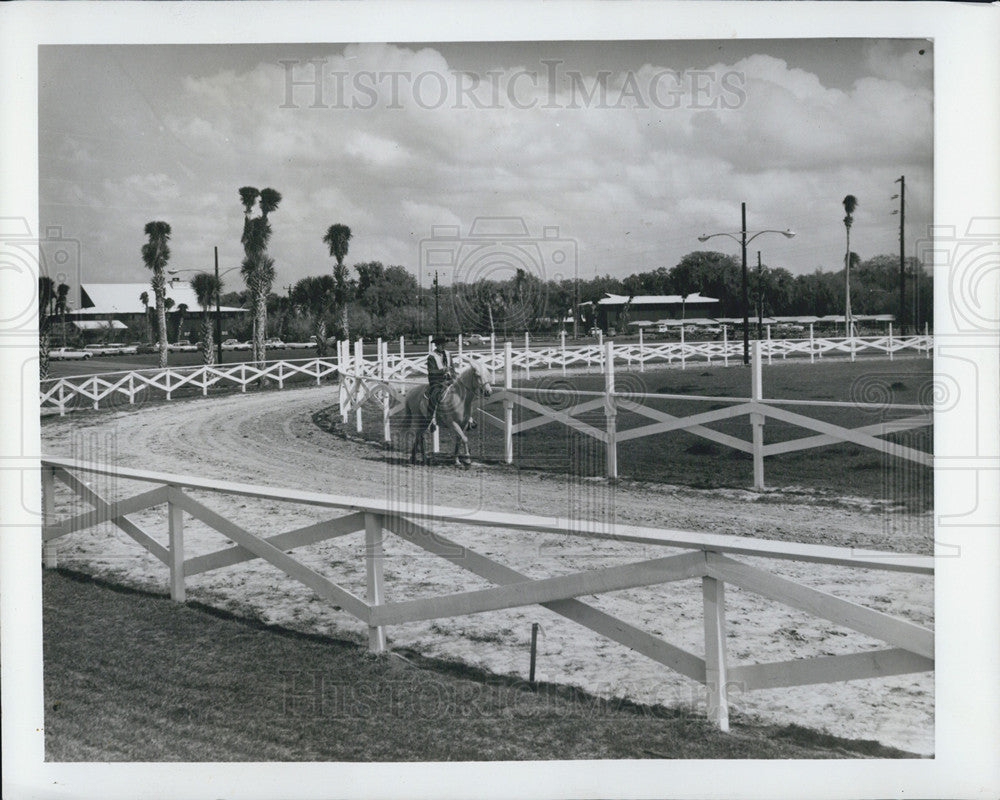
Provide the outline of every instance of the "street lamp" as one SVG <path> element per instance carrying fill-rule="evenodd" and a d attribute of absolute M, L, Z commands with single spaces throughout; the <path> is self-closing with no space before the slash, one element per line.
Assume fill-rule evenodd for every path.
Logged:
<path fill-rule="evenodd" d="M 220 275 L 218 260 L 218 249 L 216 245 L 214 248 L 214 270 L 216 281 L 215 301 L 216 307 L 215 323 L 218 364 L 222 364 L 221 316 L 220 296 L 221 284 L 221 276 L 240 268 L 234 267 L 224 270 Z M 203 272 L 202 270 L 186 269 L 181 270 L 167 270 L 168 274 L 175 275 L 186 272 Z"/>
<path fill-rule="evenodd" d="M 754 232 L 749 237 L 746 225 L 746 205 L 744 201 L 741 205 L 741 212 L 742 222 L 741 231 L 734 233 L 723 232 L 710 234 L 704 234 L 698 237 L 698 241 L 705 242 L 716 236 L 726 236 L 741 244 L 742 268 L 743 320 L 744 364 L 749 364 L 749 306 L 747 260 L 747 244 L 757 237 L 766 233 L 777 233 L 791 239 L 796 234 L 789 229 L 783 230 L 767 229 Z"/>
<path fill-rule="evenodd" d="M 439 300 L 439 277 L 438 270 L 434 270 L 434 283 L 433 283 L 435 303 L 435 336 L 440 336 L 441 332 L 440 325 Z M 430 275 L 430 271 L 428 270 L 427 274 Z"/>

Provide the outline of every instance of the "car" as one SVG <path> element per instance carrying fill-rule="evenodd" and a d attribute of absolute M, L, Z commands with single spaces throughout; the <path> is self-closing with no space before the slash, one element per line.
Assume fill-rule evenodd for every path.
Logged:
<path fill-rule="evenodd" d="M 468 334 L 463 339 L 463 343 L 467 345 L 482 345 L 488 343 L 489 338 L 479 334 Z"/>
<path fill-rule="evenodd" d="M 242 344 L 239 340 L 231 338 L 223 341 L 220 345 L 225 349 L 238 349 Z"/>
<path fill-rule="evenodd" d="M 150 354 L 158 352 L 159 348 L 157 344 L 148 343 L 144 343 L 136 346 L 136 352 L 140 354 Z"/>
<path fill-rule="evenodd" d="M 81 360 L 90 359 L 94 354 L 85 350 L 75 350 L 67 348 L 59 348 L 50 351 L 49 356 L 50 360 Z"/>
<path fill-rule="evenodd" d="M 265 347 L 279 348 L 285 346 L 285 343 L 279 338 L 267 338 L 264 343 Z"/>

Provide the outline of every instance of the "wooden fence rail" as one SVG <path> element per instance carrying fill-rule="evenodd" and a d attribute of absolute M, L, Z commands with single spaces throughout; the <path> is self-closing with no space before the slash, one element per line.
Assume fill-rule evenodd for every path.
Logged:
<path fill-rule="evenodd" d="M 545 403 L 546 396 L 562 396 L 558 390 L 518 388 L 512 384 L 517 361 L 511 342 L 506 342 L 499 370 L 504 376 L 503 387 L 484 399 L 478 411 L 485 423 L 504 431 L 504 459 L 509 465 L 514 459 L 513 437 L 541 426 L 555 423 L 572 429 L 605 445 L 607 478 L 618 478 L 618 446 L 625 441 L 682 430 L 753 456 L 753 484 L 756 489 L 765 489 L 764 459 L 775 456 L 845 442 L 929 467 L 934 463 L 932 454 L 879 437 L 932 425 L 931 410 L 925 406 L 900 404 L 889 405 L 855 402 L 765 400 L 762 380 L 763 342 L 753 342 L 751 396 L 747 398 L 710 397 L 616 392 L 615 365 L 619 361 L 615 344 L 607 340 L 603 359 L 605 384 L 603 392 L 574 391 L 574 404 L 562 409 Z M 352 356 L 344 348 L 339 393 L 341 419 L 346 429 L 353 411 L 357 433 L 363 433 L 362 407 L 369 404 L 382 408 L 382 436 L 385 443 L 391 443 L 390 418 L 402 410 L 406 388 L 417 383 L 417 370 L 409 371 L 381 350 L 379 361 L 365 361 L 357 348 Z M 906 415 L 892 420 L 849 429 L 790 410 L 784 406 L 848 408 L 857 411 L 876 409 Z M 726 403 L 726 407 L 679 417 L 653 407 L 647 403 L 672 399 L 715 404 Z M 764 429 L 768 419 L 805 430 L 811 434 L 788 441 L 765 444 Z M 752 437 L 749 441 L 712 429 L 709 424 L 749 416 Z M 649 420 L 643 425 L 619 431 L 617 419 L 621 412 L 629 412 Z M 526 410 L 535 416 L 514 423 L 513 406 Z M 604 427 L 581 417 L 603 411 Z M 503 417 L 489 411 L 492 406 L 503 406 Z M 433 449 L 439 451 L 439 440 L 435 434 Z"/>
<path fill-rule="evenodd" d="M 165 565 L 171 598 L 185 602 L 185 578 L 257 559 L 264 560 L 367 626 L 370 651 L 383 653 L 387 649 L 386 628 L 392 624 L 473 614 L 537 604 L 635 651 L 706 686 L 708 717 L 723 730 L 728 730 L 728 696 L 734 686 L 746 690 L 831 682 L 929 671 L 934 669 L 934 631 L 800 584 L 734 558 L 741 555 L 860 569 L 933 575 L 933 557 L 591 522 L 581 520 L 424 505 L 402 507 L 398 502 L 248 485 L 55 458 L 41 459 L 44 518 L 42 533 L 45 566 L 56 567 L 58 539 L 109 521 Z M 888 643 L 889 648 L 837 656 L 810 657 L 781 662 L 729 665 L 724 591 L 727 583 Z M 683 551 L 633 563 L 533 579 L 440 533 L 441 524 L 573 536 L 678 549 Z M 694 654 L 579 600 L 580 596 L 701 578 L 704 615 L 704 655 Z M 384 535 L 389 533 L 493 583 L 493 588 L 393 602 L 384 576 Z M 184 491 L 190 489 L 336 510 L 340 516 L 285 532 L 247 530 Z M 366 594 L 363 598 L 290 555 L 296 548 L 363 532 L 365 539 Z M 233 544 L 193 558 L 185 555 L 185 519 L 196 518 Z M 128 497 L 113 499 L 100 496 L 82 476 L 111 475 L 117 480 L 153 487 Z M 136 512 L 165 506 L 169 533 L 164 544 L 130 518 Z M 56 520 L 56 480 L 93 507 L 91 511 Z"/>

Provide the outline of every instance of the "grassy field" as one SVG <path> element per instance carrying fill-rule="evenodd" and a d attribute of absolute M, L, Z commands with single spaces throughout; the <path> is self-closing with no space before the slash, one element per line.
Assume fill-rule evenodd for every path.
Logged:
<path fill-rule="evenodd" d="M 520 680 L 404 652 L 403 656 L 372 657 L 355 643 L 302 634 L 246 620 L 193 603 L 179 605 L 162 596 L 120 588 L 74 573 L 51 569 L 43 575 L 43 597 L 46 758 L 52 761 L 413 761 L 696 758 L 885 758 L 911 755 L 870 741 L 841 739 L 797 726 L 761 726 L 736 718 L 728 735 L 718 731 L 690 712 L 599 699 L 568 687 L 540 684 L 532 688 Z"/>
<path fill-rule="evenodd" d="M 932 361 L 920 358 L 873 361 L 828 360 L 814 364 L 787 362 L 762 367 L 765 398 L 875 403 L 877 409 L 785 406 L 790 411 L 851 429 L 914 415 L 919 412 L 893 410 L 891 404 L 918 404 L 930 409 L 933 386 Z M 801 489 L 814 494 L 863 497 L 914 512 L 926 512 L 933 504 L 932 470 L 855 444 L 839 444 L 765 458 L 765 483 L 770 488 Z M 670 483 L 702 488 L 748 488 L 754 485 L 751 456 L 687 432 L 680 431 L 634 439 L 618 445 L 619 478 Z M 563 472 L 582 478 L 605 476 L 606 453 L 604 444 L 555 422 L 514 436 L 514 462 L 517 467 Z M 695 365 L 683 370 L 619 371 L 616 376 L 616 391 L 631 394 L 675 394 L 748 398 L 750 394 L 750 368 Z M 564 409 L 591 398 L 583 393 L 603 391 L 602 375 L 552 375 L 516 382 L 522 389 L 549 389 L 548 393 L 528 396 L 554 409 Z M 471 435 L 470 447 L 477 461 L 500 464 L 503 450 L 503 431 L 491 425 L 480 425 Z M 725 402 L 679 400 L 634 397 L 634 401 L 676 416 L 686 416 L 728 406 Z M 926 452 L 932 451 L 932 427 L 891 434 L 886 439 Z M 769 419 L 764 430 L 765 444 L 813 435 L 811 431 Z M 752 432 L 748 415 L 710 424 L 705 426 L 750 442 Z M 365 413 L 365 435 L 376 442 L 381 437 L 380 409 L 372 408 Z M 619 432 L 651 422 L 638 414 L 623 412 L 618 415 Z M 603 430 L 605 426 L 603 409 L 579 415 L 580 420 Z M 534 418 L 535 414 L 515 405 L 514 423 Z M 452 438 L 446 435 L 441 446 L 450 452 Z M 503 408 L 494 404 L 490 412 L 501 418 Z M 403 448 L 402 436 L 395 445 Z"/>

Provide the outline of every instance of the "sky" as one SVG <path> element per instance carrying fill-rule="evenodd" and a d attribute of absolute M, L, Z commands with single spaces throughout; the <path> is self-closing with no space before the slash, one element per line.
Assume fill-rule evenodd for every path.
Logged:
<path fill-rule="evenodd" d="M 67 267 L 66 283 L 148 281 L 140 255 L 146 221 L 163 220 L 173 227 L 171 269 L 210 270 L 216 245 L 222 272 L 240 264 L 243 213 L 236 190 L 245 185 L 276 188 L 284 199 L 272 218 L 276 292 L 308 275 L 326 273 L 334 264 L 321 238 L 331 223 L 347 224 L 353 232 L 347 264 L 373 260 L 405 266 L 426 286 L 435 263 L 443 284 L 472 277 L 508 278 L 518 262 L 541 278 L 627 274 L 675 265 L 686 253 L 705 248 L 739 255 L 739 244 L 722 236 L 701 245 L 699 234 L 740 230 L 740 202 L 747 203 L 747 229 L 792 229 L 794 240 L 766 233 L 750 244 L 749 259 L 798 273 L 841 268 L 845 247 L 843 198 L 850 193 L 858 199 L 850 245 L 862 258 L 899 252 L 896 179 L 905 174 L 908 251 L 932 224 L 933 108 L 932 43 L 922 40 L 788 40 L 141 46 L 44 46 L 39 51 L 40 222 L 79 244 L 79 267 Z M 522 232 L 493 246 L 489 259 L 475 262 L 476 233 L 498 228 Z M 223 278 L 227 290 L 244 288 L 236 271 Z M 474 222 L 477 218 L 509 218 L 505 223 Z"/>

